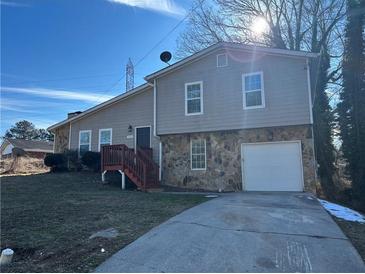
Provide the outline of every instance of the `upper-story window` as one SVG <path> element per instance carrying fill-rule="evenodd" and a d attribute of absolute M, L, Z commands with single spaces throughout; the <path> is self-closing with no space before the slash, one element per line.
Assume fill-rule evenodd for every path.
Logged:
<path fill-rule="evenodd" d="M 185 85 L 185 115 L 194 115 L 203 114 L 203 84 L 200 80 L 199 82 L 187 83 Z"/>
<path fill-rule="evenodd" d="M 111 145 L 112 143 L 112 129 L 110 128 L 108 129 L 99 129 L 99 152 L 102 145 Z"/>
<path fill-rule="evenodd" d="M 204 139 L 194 139 L 196 140 L 191 140 L 191 169 L 194 170 L 205 170 L 206 168 L 206 140 Z"/>
<path fill-rule="evenodd" d="M 228 61 L 227 54 L 223 53 L 225 54 L 218 54 L 216 58 L 217 58 L 217 67 L 224 67 L 228 65 Z"/>
<path fill-rule="evenodd" d="M 91 149 L 91 130 L 81 130 L 79 133 L 79 151 L 80 155 L 83 155 L 86 151 L 90 151 Z"/>
<path fill-rule="evenodd" d="M 254 72 L 256 73 L 243 74 L 243 106 L 245 109 L 256 108 L 261 108 L 265 107 L 264 92 L 263 73 L 261 72 Z"/>

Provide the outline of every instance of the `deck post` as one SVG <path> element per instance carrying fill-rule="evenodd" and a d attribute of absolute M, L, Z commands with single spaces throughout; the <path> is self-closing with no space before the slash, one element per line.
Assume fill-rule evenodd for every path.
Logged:
<path fill-rule="evenodd" d="M 119 172 L 122 176 L 122 190 L 125 190 L 125 174 L 126 173 L 122 172 L 122 170 L 118 170 Z"/>
<path fill-rule="evenodd" d="M 108 170 L 104 170 L 102 173 L 102 182 L 106 181 L 105 180 L 105 175 L 107 171 Z"/>

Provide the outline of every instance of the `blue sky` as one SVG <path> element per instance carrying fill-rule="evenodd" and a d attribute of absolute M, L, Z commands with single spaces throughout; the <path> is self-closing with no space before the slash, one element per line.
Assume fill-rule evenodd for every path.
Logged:
<path fill-rule="evenodd" d="M 44 128 L 65 118 L 67 112 L 86 109 L 125 91 L 125 80 L 118 81 L 125 73 L 125 65 L 130 57 L 135 64 L 139 60 L 184 17 L 191 7 L 192 0 L 181 1 L 163 0 L 8 0 L 1 0 L 1 136 L 16 121 L 24 119 L 31 121 L 38 127 Z M 165 66 L 159 59 L 159 55 L 163 50 L 176 51 L 176 37 L 185 28 L 183 23 L 135 68 L 135 86 L 141 84 L 145 75 Z"/>

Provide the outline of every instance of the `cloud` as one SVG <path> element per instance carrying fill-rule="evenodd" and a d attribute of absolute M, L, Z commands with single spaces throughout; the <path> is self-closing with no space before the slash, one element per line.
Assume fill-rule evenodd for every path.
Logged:
<path fill-rule="evenodd" d="M 19 8 L 25 7 L 29 7 L 29 5 L 27 4 L 17 2 L 7 1 L 0 1 L 0 5 L 3 6 Z"/>
<path fill-rule="evenodd" d="M 68 107 L 74 105 L 73 102 L 61 101 L 53 101 L 47 100 L 49 101 L 39 100 L 32 100 L 13 98 L 4 98 L 4 96 L 2 96 L 0 104 L 3 105 L 9 105 L 25 107 L 29 107 L 38 108 L 39 104 L 50 106 L 53 108 L 60 107 Z"/>
<path fill-rule="evenodd" d="M 54 102 L 39 100 L 25 100 L 9 98 L 4 98 L 4 96 L 2 96 L 0 104 L 2 112 L 4 110 L 6 110 L 15 112 L 28 113 L 44 113 L 44 111 L 40 111 L 38 106 L 45 105 L 48 107 L 51 107 L 52 110 L 60 109 L 71 108 L 72 104 L 70 101 L 70 103 L 64 102 Z"/>
<path fill-rule="evenodd" d="M 42 113 L 39 111 L 30 109 L 26 109 L 22 107 L 9 105 L 3 104 L 1 104 L 1 108 L 2 112 L 4 110 L 17 112 L 28 113 Z"/>
<path fill-rule="evenodd" d="M 109 2 L 135 7 L 161 13 L 172 16 L 183 16 L 186 12 L 184 8 L 176 4 L 171 0 L 106 0 Z"/>
<path fill-rule="evenodd" d="M 90 103 L 99 103 L 103 102 L 112 98 L 114 96 L 111 96 L 99 93 L 94 93 L 78 91 L 73 91 L 53 89 L 41 88 L 32 88 L 10 87 L 1 87 L 1 92 L 14 93 L 33 95 L 40 97 L 68 100 L 80 101 Z"/>

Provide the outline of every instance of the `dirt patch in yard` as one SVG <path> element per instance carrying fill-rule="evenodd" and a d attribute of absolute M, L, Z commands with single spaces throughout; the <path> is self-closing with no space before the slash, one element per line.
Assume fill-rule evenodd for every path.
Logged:
<path fill-rule="evenodd" d="M 24 176 L 9 176 L 1 178 L 1 249 L 12 248 L 15 252 L 13 263 L 9 266 L 0 270 L 4 272 L 89 272 L 117 251 L 133 241 L 157 225 L 184 210 L 207 200 L 202 195 L 175 195 L 163 193 L 145 193 L 134 191 L 121 191 L 119 187 L 108 185 L 102 185 L 100 181 L 100 174 L 83 173 L 73 173 L 43 174 Z M 108 228 L 115 228 L 119 234 L 114 238 L 105 238 L 97 237 L 92 239 L 88 238 L 95 233 Z"/>
<path fill-rule="evenodd" d="M 365 224 L 363 223 L 347 221 L 334 217 L 333 218 L 340 227 L 344 233 L 350 240 L 362 258 L 365 263 Z"/>

